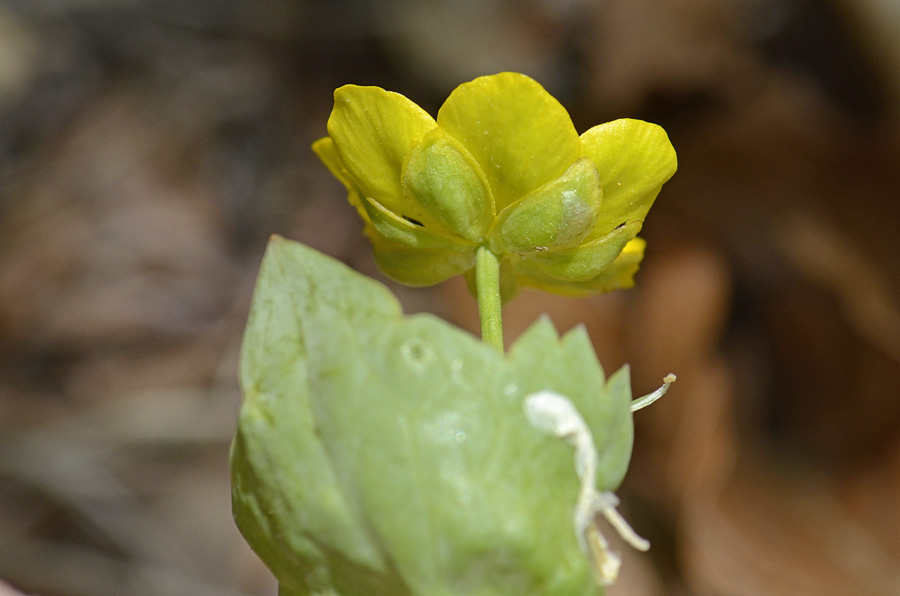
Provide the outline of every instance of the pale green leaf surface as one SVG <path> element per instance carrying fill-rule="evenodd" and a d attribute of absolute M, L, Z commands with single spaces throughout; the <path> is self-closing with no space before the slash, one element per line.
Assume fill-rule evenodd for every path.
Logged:
<path fill-rule="evenodd" d="M 569 397 L 591 427 L 600 453 L 599 489 L 613 490 L 622 479 L 630 456 L 632 433 L 628 374 L 621 370 L 606 381 L 583 329 L 559 338 L 549 321 L 543 319 L 525 333 L 505 357 L 467 334 L 429 315 L 403 317 L 395 299 L 383 286 L 302 245 L 274 237 L 263 262 L 242 353 L 241 380 L 245 395 L 232 455 L 235 519 L 248 541 L 279 579 L 282 596 L 464 596 L 584 596 L 600 594 L 572 530 L 572 513 L 578 491 L 571 446 L 532 429 L 523 414 L 523 399 L 530 393 L 550 388 Z"/>

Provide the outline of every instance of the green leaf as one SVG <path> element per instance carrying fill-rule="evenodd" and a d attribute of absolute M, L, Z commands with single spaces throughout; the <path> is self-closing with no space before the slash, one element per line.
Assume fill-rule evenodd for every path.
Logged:
<path fill-rule="evenodd" d="M 545 388 L 568 396 L 589 424 L 599 451 L 598 489 L 611 491 L 622 479 L 630 456 L 632 433 L 628 371 L 620 371 L 606 381 L 583 328 L 559 338 L 550 321 L 540 320 L 505 355 L 431 315 L 403 316 L 396 300 L 383 286 L 302 245 L 274 237 L 263 261 L 242 351 L 240 377 L 245 396 L 232 451 L 234 516 L 241 532 L 278 579 L 284 596 L 496 596 L 583 596 L 600 594 L 573 531 L 572 515 L 579 489 L 571 447 L 532 428 L 523 414 L 523 398 Z"/>

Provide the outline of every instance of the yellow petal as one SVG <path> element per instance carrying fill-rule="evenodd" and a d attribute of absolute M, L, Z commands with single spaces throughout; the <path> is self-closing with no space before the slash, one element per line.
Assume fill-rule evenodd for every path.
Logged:
<path fill-rule="evenodd" d="M 361 194 L 353 180 L 340 161 L 335 150 L 333 140 L 329 137 L 324 137 L 314 142 L 312 148 L 314 152 L 327 167 L 336 178 L 345 186 L 348 192 L 348 201 L 354 206 L 361 217 L 368 223 L 370 220 L 363 207 Z"/>
<path fill-rule="evenodd" d="M 475 263 L 475 251 L 457 251 L 436 249 L 411 248 L 391 241 L 370 229 L 369 236 L 372 242 L 376 262 L 380 270 L 389 277 L 401 283 L 412 286 L 427 286 L 439 283 L 473 268 Z"/>
<path fill-rule="evenodd" d="M 436 126 L 435 122 L 425 111 L 402 95 L 386 91 L 380 88 L 346 85 L 334 91 L 335 104 L 327 125 L 328 131 L 340 161 L 363 195 L 374 199 L 394 213 L 420 220 L 424 217 L 411 202 L 405 199 L 401 187 L 401 168 L 411 150 L 423 135 Z"/>
<path fill-rule="evenodd" d="M 335 150 L 333 140 L 329 137 L 324 137 L 319 139 L 312 144 L 312 148 L 314 152 L 334 176 L 349 189 L 354 186 L 354 184 L 349 174 L 343 166 L 340 161 Z"/>
<path fill-rule="evenodd" d="M 598 170 L 603 188 L 603 204 L 595 232 L 589 237 L 602 236 L 624 222 L 634 220 L 643 221 L 661 187 L 674 173 L 677 167 L 676 154 L 664 130 L 657 125 L 634 119 L 621 119 L 593 127 L 581 135 L 582 153 L 593 161 Z"/>
<path fill-rule="evenodd" d="M 456 88 L 440 109 L 437 119 L 439 126 L 465 146 L 482 168 L 492 188 L 497 211 L 559 176 L 581 155 L 577 133 L 565 108 L 534 80 L 522 74 L 506 72 L 475 79 Z"/>
<path fill-rule="evenodd" d="M 643 239 L 635 237 L 631 240 L 613 262 L 592 279 L 579 282 L 566 281 L 558 279 L 543 278 L 527 276 L 520 277 L 520 282 L 525 285 L 551 292 L 575 297 L 607 292 L 620 289 L 626 289 L 634 286 L 634 276 L 639 269 L 643 256 L 646 243 Z"/>

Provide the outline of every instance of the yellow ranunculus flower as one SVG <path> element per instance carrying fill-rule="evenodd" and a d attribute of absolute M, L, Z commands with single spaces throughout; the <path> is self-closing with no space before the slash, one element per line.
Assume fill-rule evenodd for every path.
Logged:
<path fill-rule="evenodd" d="M 313 150 L 348 189 L 349 199 L 362 216 L 380 268 L 391 278 L 410 285 L 431 285 L 458 274 L 472 275 L 477 248 L 485 246 L 501 260 L 501 285 L 504 298 L 511 297 L 519 283 L 573 296 L 630 287 L 643 255 L 645 242 L 636 236 L 661 186 L 676 172 L 676 155 L 662 127 L 630 118 L 595 126 L 579 136 L 565 108 L 534 80 L 521 74 L 507 72 L 475 79 L 456 88 L 441 107 L 436 120 L 404 96 L 375 87 L 343 86 L 335 91 L 335 104 L 327 126 L 329 136 L 314 142 Z"/>

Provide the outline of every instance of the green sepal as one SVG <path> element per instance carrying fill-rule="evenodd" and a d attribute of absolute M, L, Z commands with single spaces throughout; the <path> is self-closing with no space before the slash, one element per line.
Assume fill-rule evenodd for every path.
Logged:
<path fill-rule="evenodd" d="M 462 238 L 455 237 L 433 222 L 420 215 L 420 219 L 401 216 L 391 211 L 379 203 L 369 198 L 363 198 L 361 202 L 369 219 L 376 230 L 386 239 L 394 243 L 417 249 L 469 250 L 474 252 L 474 248 L 466 243 Z"/>
<path fill-rule="evenodd" d="M 633 239 L 642 226 L 642 222 L 627 222 L 602 237 L 569 250 L 524 255 L 515 261 L 516 271 L 525 276 L 548 279 L 557 282 L 584 282 L 592 279 L 599 275 L 617 259 L 629 241 Z"/>
<path fill-rule="evenodd" d="M 601 204 L 602 192 L 597 169 L 590 160 L 583 158 L 578 160 L 560 177 L 544 185 L 508 207 L 498 215 L 491 237 L 492 250 L 497 254 L 520 254 L 574 247 L 591 232 L 596 221 Z"/>
<path fill-rule="evenodd" d="M 462 250 L 450 250 L 438 248 L 413 248 L 390 240 L 370 229 L 365 232 L 372 242 L 375 261 L 381 271 L 389 277 L 410 286 L 426 286 L 435 284 L 468 271 L 474 271 L 475 259 L 475 251 L 468 247 Z"/>
<path fill-rule="evenodd" d="M 634 238 L 626 244 L 621 254 L 607 267 L 591 278 L 583 281 L 566 281 L 562 279 L 537 276 L 522 276 L 520 284 L 575 297 L 590 295 L 596 293 L 630 288 L 634 286 L 634 277 L 640 267 L 646 243 L 642 238 Z"/>
<path fill-rule="evenodd" d="M 486 180 L 478 165 L 461 144 L 445 134 L 439 129 L 434 129 L 423 137 L 411 153 L 403 168 L 402 183 L 404 191 L 417 202 L 445 227 L 472 242 L 481 242 L 495 215 L 492 196 Z"/>

